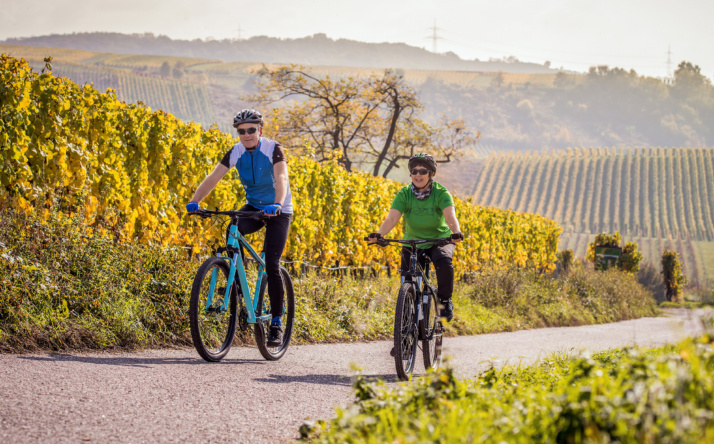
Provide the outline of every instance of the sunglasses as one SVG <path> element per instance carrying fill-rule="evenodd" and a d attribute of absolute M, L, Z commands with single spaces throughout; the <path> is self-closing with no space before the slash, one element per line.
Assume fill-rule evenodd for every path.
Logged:
<path fill-rule="evenodd" d="M 258 129 L 258 127 L 253 127 L 245 129 L 241 128 L 237 129 L 237 131 L 239 135 L 252 134 L 256 133 Z"/>
<path fill-rule="evenodd" d="M 411 175 L 427 175 L 429 172 L 429 170 L 425 168 L 420 168 L 418 169 L 416 168 L 411 170 Z"/>

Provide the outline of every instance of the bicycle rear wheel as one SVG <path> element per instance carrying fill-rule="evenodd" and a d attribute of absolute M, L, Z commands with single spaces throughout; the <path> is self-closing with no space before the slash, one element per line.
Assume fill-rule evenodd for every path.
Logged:
<path fill-rule="evenodd" d="M 208 362 L 220 361 L 228 352 L 233 342 L 237 319 L 237 296 L 236 285 L 232 286 L 227 307 L 224 303 L 230 267 L 224 258 L 212 257 L 204 262 L 197 272 L 192 287 L 189 310 L 189 318 L 193 342 L 194 346 L 201 357 Z"/>
<path fill-rule="evenodd" d="M 295 306 L 295 302 L 292 281 L 288 273 L 287 269 L 281 266 L 280 269 L 284 293 L 283 312 L 281 319 L 283 330 L 283 336 L 282 343 L 276 347 L 270 347 L 267 345 L 271 319 L 256 322 L 254 329 L 254 334 L 256 343 L 261 354 L 266 360 L 274 361 L 279 359 L 284 355 L 288 348 L 292 332 Z M 261 284 L 260 298 L 263 302 L 259 301 L 258 307 L 265 307 L 263 313 L 271 313 L 269 297 L 266 296 L 267 278 L 265 275 Z"/>
<path fill-rule="evenodd" d="M 420 333 L 422 340 L 422 351 L 425 370 L 431 369 L 436 370 L 440 366 L 441 359 L 443 332 L 439 314 L 437 298 L 432 288 L 425 285 L 423 297 L 424 299 L 423 311 L 424 309 L 423 318 L 419 321 Z"/>
<path fill-rule="evenodd" d="M 394 355 L 396 368 L 398 377 L 402 380 L 408 380 L 414 369 L 416 358 L 416 353 L 418 340 L 417 319 L 417 311 L 415 287 L 412 283 L 404 283 L 401 287 L 398 296 L 395 313 L 394 330 Z"/>

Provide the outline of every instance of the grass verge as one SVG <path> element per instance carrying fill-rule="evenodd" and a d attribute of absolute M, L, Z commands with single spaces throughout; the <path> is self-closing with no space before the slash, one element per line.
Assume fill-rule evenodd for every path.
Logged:
<path fill-rule="evenodd" d="M 35 350 L 100 349 L 191 346 L 188 318 L 189 291 L 201 259 L 189 259 L 183 249 L 137 244 L 119 244 L 110 238 L 84 236 L 85 229 L 77 221 L 57 214 L 47 224 L 0 209 L 0 352 L 23 352 Z M 632 277 L 618 272 L 603 273 L 581 270 L 556 278 L 525 270 L 514 270 L 481 274 L 468 283 L 458 282 L 455 289 L 455 318 L 447 327 L 447 335 L 475 334 L 551 326 L 562 326 L 609 322 L 657 314 L 653 298 Z M 308 273 L 294 277 L 296 301 L 295 343 L 359 341 L 391 338 L 399 277 L 361 278 Z M 245 331 L 235 338 L 238 344 L 252 343 L 251 335 Z"/>

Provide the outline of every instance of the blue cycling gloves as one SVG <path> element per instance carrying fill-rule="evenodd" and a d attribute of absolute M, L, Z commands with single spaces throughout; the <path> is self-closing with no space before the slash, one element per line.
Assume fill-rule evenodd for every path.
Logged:
<path fill-rule="evenodd" d="M 274 203 L 274 204 L 266 206 L 263 210 L 265 214 L 272 215 L 278 215 L 281 213 L 282 209 L 282 205 L 278 203 Z"/>
<path fill-rule="evenodd" d="M 265 214 L 272 215 L 277 215 L 281 214 L 282 210 L 282 204 L 277 203 L 270 205 L 266 206 L 263 210 Z M 195 212 L 200 210 L 199 204 L 195 202 L 189 202 L 186 207 L 187 212 Z"/>

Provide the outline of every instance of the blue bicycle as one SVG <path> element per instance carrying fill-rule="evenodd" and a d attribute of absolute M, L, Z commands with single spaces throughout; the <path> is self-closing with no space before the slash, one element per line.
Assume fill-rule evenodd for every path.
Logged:
<path fill-rule="evenodd" d="M 268 217 L 260 211 L 218 211 L 200 210 L 191 214 L 207 217 L 218 216 L 227 216 L 231 218 L 227 230 L 226 246 L 216 249 L 216 255 L 207 259 L 198 269 L 192 287 L 189 310 L 189 317 L 193 343 L 200 356 L 206 361 L 217 362 L 226 356 L 234 340 L 237 325 L 244 332 L 253 324 L 255 341 L 261 354 L 265 359 L 273 361 L 281 358 L 287 350 L 291 338 L 295 306 L 292 281 L 285 267 L 280 267 L 284 292 L 283 313 L 281 320 L 284 329 L 282 344 L 273 348 L 267 345 L 267 338 L 272 317 L 269 298 L 264 297 L 268 282 L 265 270 L 264 254 L 258 255 L 248 242 L 238 231 L 238 220 L 244 217 L 264 220 Z M 257 269 L 247 269 L 245 250 L 257 264 Z M 248 273 L 254 274 L 255 282 L 252 290 L 248 283 Z"/>

